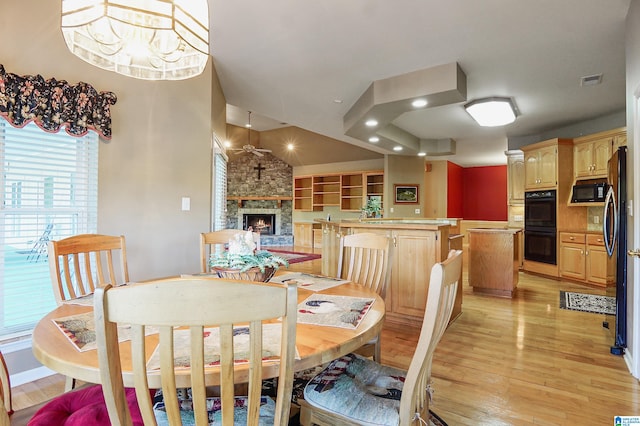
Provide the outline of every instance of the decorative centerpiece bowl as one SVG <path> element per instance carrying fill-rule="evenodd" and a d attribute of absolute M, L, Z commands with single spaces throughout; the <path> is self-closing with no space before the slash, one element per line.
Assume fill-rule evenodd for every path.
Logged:
<path fill-rule="evenodd" d="M 210 262 L 211 271 L 214 272 L 221 278 L 267 282 L 274 274 L 280 266 L 288 267 L 289 263 L 286 259 L 265 250 L 257 251 L 251 231 L 244 234 L 240 232 L 234 238 L 230 240 L 228 250 L 220 253 L 215 253 L 211 255 Z"/>

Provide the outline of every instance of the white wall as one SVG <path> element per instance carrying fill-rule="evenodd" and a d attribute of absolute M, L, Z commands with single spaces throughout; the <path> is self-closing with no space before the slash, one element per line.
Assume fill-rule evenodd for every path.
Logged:
<path fill-rule="evenodd" d="M 628 187 L 627 193 L 630 200 L 635 198 L 634 215 L 628 217 L 628 248 L 633 249 L 638 247 L 640 228 L 638 221 L 640 216 L 640 210 L 638 204 L 640 200 L 640 188 L 634 185 L 637 167 L 640 167 L 640 153 L 637 148 L 638 135 L 640 131 L 637 127 L 640 114 L 637 107 L 637 99 L 640 95 L 640 1 L 632 0 L 627 17 L 626 28 L 626 89 L 627 107 L 628 177 L 627 181 Z M 628 295 L 628 331 L 628 347 L 625 357 L 632 373 L 636 378 L 640 378 L 640 313 L 638 308 L 640 303 L 640 291 L 638 263 L 638 257 L 628 257 Z"/>

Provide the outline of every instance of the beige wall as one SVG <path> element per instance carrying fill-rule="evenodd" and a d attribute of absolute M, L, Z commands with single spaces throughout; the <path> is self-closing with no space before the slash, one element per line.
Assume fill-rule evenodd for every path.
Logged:
<path fill-rule="evenodd" d="M 413 156 L 397 156 L 387 155 L 385 161 L 385 180 L 384 203 L 385 217 L 390 218 L 394 218 L 402 217 L 406 218 L 417 217 L 429 217 L 424 215 L 424 202 L 425 198 L 424 175 L 424 158 Z M 394 204 L 394 184 L 419 184 L 419 204 Z M 420 213 L 415 213 L 415 209 L 420 209 Z"/>
<path fill-rule="evenodd" d="M 100 142 L 98 217 L 98 233 L 126 235 L 131 280 L 135 280 L 198 271 L 198 234 L 209 229 L 211 182 L 211 140 L 213 130 L 225 139 L 225 101 L 211 61 L 201 76 L 184 81 L 166 82 L 151 82 L 129 78 L 91 66 L 68 52 L 60 30 L 60 1 L 23 0 L 19 2 L 3 1 L 0 10 L 0 61 L 8 72 L 19 74 L 40 74 L 45 78 L 65 79 L 71 84 L 81 81 L 91 84 L 99 91 L 113 91 L 118 99 L 112 110 L 113 137 L 109 143 Z M 191 197 L 191 211 L 181 211 L 181 197 Z"/>
<path fill-rule="evenodd" d="M 447 161 L 441 160 L 439 161 L 427 161 L 424 166 L 429 168 L 424 174 L 424 216 L 432 218 L 444 217 L 448 217 L 447 205 L 448 197 L 448 166 Z"/>

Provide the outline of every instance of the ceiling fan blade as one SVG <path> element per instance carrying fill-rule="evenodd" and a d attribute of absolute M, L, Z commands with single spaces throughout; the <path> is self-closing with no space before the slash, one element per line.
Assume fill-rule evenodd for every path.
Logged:
<path fill-rule="evenodd" d="M 273 151 L 269 149 L 260 149 L 258 148 L 253 151 L 256 151 L 265 152 L 269 153 Z"/>
<path fill-rule="evenodd" d="M 258 150 L 253 150 L 252 152 L 256 155 L 260 157 L 262 157 L 265 155 L 263 154 L 260 152 L 258 152 Z"/>

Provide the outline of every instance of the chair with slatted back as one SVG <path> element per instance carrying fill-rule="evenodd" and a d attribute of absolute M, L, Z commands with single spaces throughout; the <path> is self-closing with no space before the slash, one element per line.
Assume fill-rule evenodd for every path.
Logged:
<path fill-rule="evenodd" d="M 56 300 L 59 305 L 68 300 L 92 294 L 97 287 L 108 284 L 119 285 L 129 282 L 129 277 L 126 253 L 125 237 L 96 234 L 80 234 L 56 241 L 48 241 L 48 255 L 51 279 Z M 67 378 L 65 390 L 71 390 L 76 386 L 73 378 Z"/>
<path fill-rule="evenodd" d="M 234 229 L 223 229 L 225 230 L 213 231 L 200 234 L 200 246 L 201 268 L 201 273 L 207 273 L 210 271 L 209 262 L 211 254 L 224 251 L 226 246 L 230 240 L 234 239 L 237 234 L 247 232 L 242 230 Z M 253 232 L 253 239 L 257 250 L 261 250 L 260 243 L 260 234 L 256 232 Z"/>
<path fill-rule="evenodd" d="M 390 277 L 392 252 L 389 237 L 380 234 L 364 232 L 341 236 L 338 263 L 338 276 L 364 286 L 376 292 L 384 298 Z M 380 361 L 380 338 L 378 336 L 360 349 L 358 353 L 372 357 L 376 361 Z"/>
<path fill-rule="evenodd" d="M 96 288 L 108 284 L 119 285 L 129 282 L 129 277 L 126 253 L 125 237 L 96 234 L 80 234 L 56 241 L 50 241 L 48 245 L 48 253 L 51 278 L 57 303 L 60 304 L 67 300 L 84 296 L 93 293 Z"/>
<path fill-rule="evenodd" d="M 246 415 L 248 424 L 258 424 L 258 417 L 267 424 L 286 425 L 289 420 L 295 353 L 297 288 L 294 283 L 287 286 L 264 283 L 193 276 L 152 281 L 130 286 L 116 287 L 107 286 L 96 290 L 94 303 L 100 372 L 106 404 L 113 424 L 129 424 L 120 365 L 121 356 L 132 360 L 134 382 L 137 398 L 145 425 L 163 424 L 180 425 L 181 415 L 189 418 L 198 425 L 209 425 L 209 416 L 221 416 L 223 425 L 234 425 L 234 405 L 237 422 Z M 269 353 L 280 351 L 278 384 L 276 401 L 261 395 L 263 355 L 270 346 L 263 346 L 263 338 L 275 342 L 276 350 L 269 348 Z M 219 400 L 207 399 L 205 386 L 218 384 L 206 380 L 205 369 L 220 368 Z M 149 348 L 145 349 L 145 327 L 153 326 L 159 335 L 157 350 L 158 357 L 147 360 Z M 117 323 L 130 325 L 131 353 L 120 353 Z M 248 376 L 248 395 L 239 397 L 234 394 L 234 381 L 243 382 Z M 190 374 L 174 367 L 174 358 L 190 359 Z M 153 404 L 149 394 L 149 388 L 162 388 L 163 402 Z M 210 350 L 206 351 L 214 336 L 219 336 L 219 355 Z M 207 404 L 214 407 L 221 405 L 221 410 L 215 414 L 207 410 Z M 248 360 L 249 365 L 235 362 L 233 358 Z M 219 367 L 210 366 L 219 360 Z M 191 388 L 186 392 L 176 389 Z M 234 354 L 234 342 L 237 346 Z"/>
<path fill-rule="evenodd" d="M 431 366 L 435 350 L 448 324 L 453 308 L 462 266 L 462 250 L 452 250 L 446 260 L 432 266 L 424 317 L 417 346 L 407 371 L 383 365 L 355 354 L 349 354 L 333 361 L 319 374 L 309 381 L 304 390 L 304 400 L 299 400 L 301 407 L 300 422 L 303 426 L 318 425 L 323 426 L 372 424 L 389 426 L 428 425 L 429 419 Z"/>

